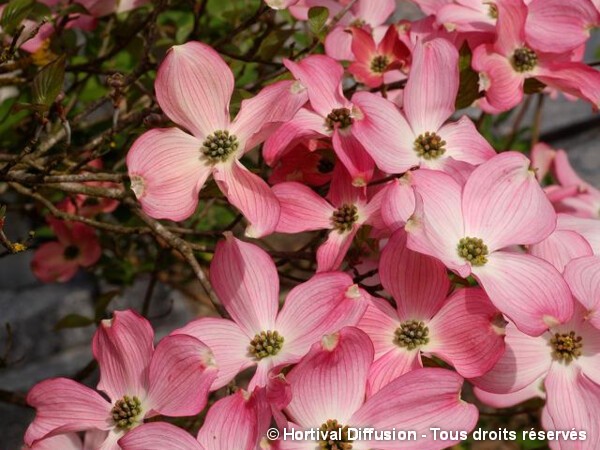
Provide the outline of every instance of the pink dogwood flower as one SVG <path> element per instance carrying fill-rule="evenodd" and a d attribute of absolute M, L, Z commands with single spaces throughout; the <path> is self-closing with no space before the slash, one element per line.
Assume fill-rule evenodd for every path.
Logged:
<path fill-rule="evenodd" d="M 585 441 L 564 441 L 552 444 L 552 448 L 593 450 L 600 438 L 600 412 L 597 406 L 600 401 L 600 331 L 592 326 L 585 316 L 583 309 L 578 305 L 571 321 L 552 328 L 539 337 L 532 337 L 522 333 L 510 322 L 506 328 L 506 351 L 492 370 L 482 377 L 470 380 L 477 387 L 476 392 L 479 398 L 493 406 L 506 407 L 538 395 L 541 390 L 545 391 L 546 403 L 542 416 L 542 425 L 548 430 L 583 430 L 587 433 Z"/>
<path fill-rule="evenodd" d="M 32 271 L 36 277 L 44 283 L 59 282 L 65 282 L 74 277 L 80 267 L 90 267 L 100 259 L 102 251 L 98 238 L 94 229 L 89 226 L 79 222 L 67 222 L 50 217 L 46 220 L 57 237 L 57 241 L 48 242 L 43 244 L 36 250 L 31 263 Z"/>
<path fill-rule="evenodd" d="M 438 258 L 449 268 L 464 278 L 472 274 L 477 279 L 496 307 L 513 321 L 522 332 L 533 335 L 540 335 L 549 327 L 565 322 L 571 317 L 573 307 L 570 292 L 560 273 L 550 264 L 533 256 L 505 250 L 509 246 L 534 244 L 548 237 L 556 227 L 556 214 L 538 183 L 526 157 L 516 152 L 506 152 L 496 156 L 474 170 L 463 187 L 445 173 L 421 169 L 413 173 L 417 194 L 423 203 L 406 226 L 409 236 L 409 248 Z"/>
<path fill-rule="evenodd" d="M 362 113 L 354 107 L 353 103 L 344 97 L 342 87 L 344 67 L 330 57 L 322 55 L 312 55 L 297 63 L 289 60 L 283 60 L 286 66 L 294 76 L 298 80 L 307 88 L 311 109 L 301 109 L 295 117 L 279 129 L 266 141 L 263 151 L 265 159 L 269 165 L 273 164 L 288 147 L 291 143 L 310 138 L 330 137 L 337 157 L 349 172 L 355 186 L 364 186 L 373 176 L 374 162 L 355 137 L 353 124 Z"/>
<path fill-rule="evenodd" d="M 352 49 L 355 59 L 350 65 L 348 69 L 350 73 L 354 76 L 356 80 L 371 88 L 376 88 L 381 86 L 384 82 L 388 83 L 399 78 L 399 70 L 405 69 L 408 64 L 410 57 L 410 51 L 403 42 L 399 40 L 397 31 L 395 26 L 391 25 L 380 43 L 376 44 L 374 39 L 371 34 L 360 28 L 352 28 L 351 31 L 353 36 L 352 45 Z"/>
<path fill-rule="evenodd" d="M 418 166 L 451 172 L 460 172 L 464 166 L 476 166 L 493 157 L 495 153 L 491 146 L 478 132 L 469 118 L 464 116 L 457 122 L 445 123 L 453 113 L 459 84 L 458 51 L 449 41 L 439 38 L 424 43 L 418 42 L 413 51 L 413 60 L 407 84 L 403 96 L 404 113 L 400 112 L 395 105 L 380 96 L 366 92 L 358 92 L 353 97 L 353 102 L 361 112 L 361 118 L 356 120 L 352 126 L 352 132 L 362 144 L 380 169 L 389 173 L 401 173 Z"/>
<path fill-rule="evenodd" d="M 36 417 L 25 433 L 25 444 L 32 445 L 39 440 L 59 434 L 87 430 L 104 430 L 104 438 L 100 448 L 104 450 L 120 450 L 117 441 L 127 432 L 142 423 L 144 419 L 160 414 L 173 417 L 194 415 L 200 412 L 206 404 L 209 389 L 217 374 L 212 353 L 206 345 L 191 336 L 167 336 L 154 349 L 154 334 L 149 322 L 134 311 L 115 311 L 113 319 L 102 321 L 93 338 L 93 352 L 100 369 L 99 390 L 106 394 L 107 398 L 95 391 L 70 379 L 56 378 L 43 381 L 34 386 L 27 395 L 27 403 L 36 409 Z"/>
<path fill-rule="evenodd" d="M 135 141 L 126 158 L 133 189 L 145 212 L 155 218 L 165 218 L 177 221 L 188 218 L 197 208 L 199 192 L 210 174 L 231 203 L 241 211 L 251 224 L 246 234 L 257 237 L 271 233 L 277 224 L 280 206 L 265 181 L 245 168 L 239 160 L 242 156 L 264 140 L 280 123 L 289 120 L 306 101 L 306 91 L 295 81 L 282 81 L 266 87 L 256 96 L 242 102 L 241 110 L 234 121 L 230 121 L 229 106 L 234 86 L 233 74 L 228 66 L 212 48 L 199 42 L 189 42 L 170 49 L 158 72 L 155 86 L 158 103 L 167 116 L 187 132 L 179 128 L 155 129 L 146 132 Z"/>
<path fill-rule="evenodd" d="M 180 450 L 255 450 L 261 437 L 261 429 L 268 425 L 270 421 L 270 414 L 260 393 L 255 392 L 251 395 L 242 389 L 237 392 L 219 400 L 209 409 L 202 427 L 199 431 L 196 439 L 180 428 L 167 423 L 157 422 L 145 424 L 128 433 L 118 442 L 123 450 L 163 450 L 169 448 Z"/>
<path fill-rule="evenodd" d="M 280 220 L 275 231 L 289 234 L 325 229 L 330 231 L 326 242 L 321 245 L 317 251 L 317 272 L 326 272 L 339 269 L 358 231 L 363 225 L 372 224 L 381 206 L 381 195 L 376 195 L 368 202 L 363 189 L 352 187 L 350 178 L 344 168 L 335 169 L 329 195 L 330 202 L 321 197 L 308 187 L 296 182 L 280 183 L 272 188 L 279 201 L 281 206 Z"/>
<path fill-rule="evenodd" d="M 470 378 L 483 375 L 493 367 L 504 351 L 502 316 L 491 303 L 484 292 L 478 288 L 468 288 L 458 289 L 448 297 L 450 285 L 445 266 L 434 258 L 412 251 L 406 247 L 406 231 L 398 230 L 390 239 L 381 254 L 379 275 L 383 286 L 396 301 L 396 310 L 384 299 L 372 298 L 365 314 L 357 326 L 369 335 L 375 348 L 375 360 L 369 371 L 368 384 L 369 396 L 377 392 L 399 376 L 423 366 L 421 355 L 434 355 L 453 365 L 461 376 Z"/>
<path fill-rule="evenodd" d="M 371 397 L 366 398 L 368 372 L 373 360 L 374 352 L 370 338 L 362 331 L 353 327 L 347 327 L 334 334 L 324 336 L 321 341 L 314 344 L 309 352 L 290 372 L 287 377 L 291 387 L 292 399 L 285 412 L 289 419 L 287 429 L 320 429 L 324 435 L 319 436 L 317 441 L 293 441 L 289 439 L 280 441 L 281 449 L 327 448 L 327 443 L 356 450 L 379 449 L 398 449 L 398 442 L 379 440 L 355 440 L 347 433 L 348 427 L 372 427 L 379 431 L 396 429 L 417 431 L 418 441 L 403 442 L 403 448 L 414 449 L 441 449 L 451 446 L 461 439 L 456 435 L 447 441 L 435 440 L 429 428 L 432 424 L 445 430 L 471 430 L 477 422 L 478 414 L 476 407 L 460 400 L 460 391 L 464 379 L 454 372 L 439 368 L 418 369 L 396 379 Z M 336 436 L 329 433 L 339 434 L 340 428 L 342 436 Z"/>
<path fill-rule="evenodd" d="M 574 296 L 585 308 L 585 319 L 600 331 L 600 294 L 600 257 L 596 255 L 574 259 L 565 268 L 564 276 Z"/>
<path fill-rule="evenodd" d="M 240 371 L 256 366 L 256 372 L 249 385 L 249 389 L 267 384 L 269 371 L 276 366 L 288 365 L 297 362 L 322 335 L 336 330 L 348 324 L 356 324 L 366 309 L 366 293 L 353 284 L 351 277 L 343 273 L 319 274 L 290 290 L 279 313 L 279 282 L 276 266 L 268 254 L 257 246 L 239 240 L 228 234 L 225 240 L 218 243 L 211 266 L 210 279 L 216 293 L 233 320 L 218 318 L 199 318 L 173 333 L 193 336 L 210 346 L 220 373 L 210 389 L 215 390 L 227 385 Z"/>
<path fill-rule="evenodd" d="M 555 33 L 565 34 L 561 28 L 550 34 L 546 28 L 541 35 L 547 44 L 543 49 L 538 46 L 540 34 L 533 41 L 526 33 L 526 22 L 529 10 L 522 0 L 503 0 L 496 3 L 498 11 L 497 38 L 493 44 L 481 45 L 474 49 L 472 64 L 474 69 L 480 73 L 480 88 L 485 91 L 485 99 L 479 102 L 484 111 L 495 113 L 508 110 L 519 104 L 523 98 L 523 87 L 526 79 L 535 78 L 550 87 L 589 101 L 597 109 L 600 105 L 600 91 L 596 88 L 600 83 L 600 72 L 580 62 L 572 61 L 570 52 L 562 52 L 555 47 Z M 546 2 L 540 2 L 542 9 L 546 9 Z"/>
<path fill-rule="evenodd" d="M 268 180 L 271 185 L 288 181 L 296 181 L 311 186 L 321 186 L 326 184 L 331 181 L 336 160 L 330 143 L 323 140 L 311 139 L 290 146 L 289 150 L 285 150 L 279 159 L 275 163 L 271 175 Z"/>
<path fill-rule="evenodd" d="M 498 11 L 495 2 L 478 0 L 454 0 L 442 5 L 435 13 L 436 21 L 450 31 L 457 31 L 463 33 L 475 32 L 494 34 Z"/>

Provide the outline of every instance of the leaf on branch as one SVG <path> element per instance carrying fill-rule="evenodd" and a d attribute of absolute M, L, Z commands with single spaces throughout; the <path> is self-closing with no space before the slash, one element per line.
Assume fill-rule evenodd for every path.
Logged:
<path fill-rule="evenodd" d="M 0 18 L 0 25 L 6 33 L 10 35 L 14 33 L 22 22 L 30 13 L 35 5 L 35 0 L 10 0 L 4 9 Z"/>
<path fill-rule="evenodd" d="M 308 20 L 309 30 L 314 34 L 321 37 L 324 32 L 326 23 L 328 19 L 329 15 L 329 10 L 325 7 L 318 6 L 316 7 L 311 7 L 308 12 Z"/>
<path fill-rule="evenodd" d="M 534 78 L 529 78 L 525 80 L 524 85 L 524 93 L 527 94 L 533 94 L 540 93 L 545 89 L 546 85 L 538 80 Z"/>
<path fill-rule="evenodd" d="M 96 322 L 92 319 L 78 314 L 69 314 L 58 321 L 54 326 L 54 330 L 58 330 L 70 328 L 76 328 L 85 327 L 93 324 Z"/>
<path fill-rule="evenodd" d="M 467 43 L 465 42 L 461 48 L 460 51 L 459 65 L 460 77 L 458 94 L 455 103 L 456 110 L 468 107 L 472 105 L 474 101 L 480 97 L 479 86 L 479 76 L 477 72 L 472 69 L 471 64 L 472 55 Z"/>
<path fill-rule="evenodd" d="M 44 110 L 48 110 L 59 94 L 62 91 L 65 73 L 65 56 L 63 55 L 42 68 L 33 81 L 33 96 L 34 104 L 42 106 Z"/>

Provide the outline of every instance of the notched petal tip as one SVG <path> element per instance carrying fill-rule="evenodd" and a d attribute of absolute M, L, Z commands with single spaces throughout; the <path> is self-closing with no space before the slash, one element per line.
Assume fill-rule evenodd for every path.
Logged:
<path fill-rule="evenodd" d="M 353 284 L 346 290 L 345 294 L 346 298 L 355 299 L 357 299 L 362 298 L 362 294 L 357 284 Z"/>
<path fill-rule="evenodd" d="M 548 315 L 544 315 L 542 319 L 543 323 L 547 325 L 549 329 L 550 328 L 557 326 L 561 323 L 560 320 L 553 316 Z"/>
<path fill-rule="evenodd" d="M 337 346 L 339 342 L 340 335 L 339 332 L 323 336 L 322 341 L 321 339 L 321 344 L 324 350 L 329 351 L 333 351 Z"/>

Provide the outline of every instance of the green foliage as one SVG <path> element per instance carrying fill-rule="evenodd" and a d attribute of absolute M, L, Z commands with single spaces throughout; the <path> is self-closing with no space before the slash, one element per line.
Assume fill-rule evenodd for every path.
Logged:
<path fill-rule="evenodd" d="M 12 35 L 18 29 L 22 22 L 29 14 L 33 9 L 35 5 L 35 0 L 10 0 L 4 9 L 0 18 L 0 25 L 7 34 Z"/>
<path fill-rule="evenodd" d="M 459 89 L 455 104 L 456 109 L 460 109 L 468 107 L 472 105 L 474 101 L 480 97 L 479 86 L 479 74 L 473 70 L 471 66 L 472 54 L 467 43 L 465 42 L 460 50 L 459 65 L 460 76 Z"/>
<path fill-rule="evenodd" d="M 33 104 L 44 112 L 52 105 L 63 88 L 65 73 L 65 56 L 63 55 L 46 66 L 37 74 L 33 81 L 32 89 L 33 91 Z"/>
<path fill-rule="evenodd" d="M 325 25 L 329 16 L 329 10 L 325 7 L 321 7 L 317 6 L 309 9 L 308 14 L 308 23 L 311 33 L 319 37 L 320 38 L 324 37 Z"/>

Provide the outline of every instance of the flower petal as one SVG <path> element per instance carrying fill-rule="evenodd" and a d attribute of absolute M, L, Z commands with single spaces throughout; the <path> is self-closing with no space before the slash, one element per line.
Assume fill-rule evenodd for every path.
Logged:
<path fill-rule="evenodd" d="M 389 17 L 393 14 L 397 6 L 395 0 L 359 0 L 353 10 L 356 17 L 363 20 L 372 27 L 376 27 L 385 23 Z"/>
<path fill-rule="evenodd" d="M 29 392 L 27 396 L 27 403 L 36 409 L 36 416 L 34 420 L 29 426 L 25 435 L 25 443 L 30 446 L 36 441 L 45 437 L 51 433 L 56 434 L 97 428 L 103 430 L 108 430 L 113 426 L 110 414 L 111 404 L 91 389 L 72 380 L 64 378 L 55 378 L 43 381 L 35 385 Z"/>
<path fill-rule="evenodd" d="M 415 200 L 414 191 L 409 178 L 406 176 L 392 181 L 386 188 L 386 192 L 382 201 L 381 213 L 383 221 L 392 232 L 404 227 L 414 212 L 415 208 Z"/>
<path fill-rule="evenodd" d="M 390 173 L 404 173 L 409 169 L 419 165 L 419 159 L 414 149 L 414 142 L 415 138 L 408 123 L 402 114 L 393 103 L 377 95 L 367 92 L 357 92 L 352 99 L 355 105 L 360 109 L 362 118 L 356 119 L 352 127 L 352 133 L 359 140 L 381 170 Z"/>
<path fill-rule="evenodd" d="M 371 426 L 378 430 L 391 429 L 414 430 L 419 437 L 419 441 L 405 447 L 412 449 L 424 448 L 431 449 L 442 449 L 460 441 L 434 439 L 431 430 L 432 424 L 444 430 L 458 430 L 471 431 L 477 422 L 478 412 L 476 407 L 461 400 L 460 396 L 463 380 L 459 375 L 446 369 L 434 368 L 427 368 L 414 370 L 393 381 L 367 400 L 357 413 L 352 416 L 351 423 L 355 426 Z M 381 449 L 390 450 L 398 448 L 398 443 L 391 441 L 380 441 L 372 444 Z M 421 438 L 424 433 L 428 438 Z"/>
<path fill-rule="evenodd" d="M 564 61 L 560 62 L 550 62 L 544 65 L 540 65 L 536 78 L 543 83 L 551 87 L 562 91 L 566 94 L 569 94 L 588 101 L 592 104 L 593 108 L 597 110 L 600 106 L 600 94 L 597 87 L 600 83 L 600 72 L 596 69 L 580 62 L 573 62 Z"/>
<path fill-rule="evenodd" d="M 77 273 L 79 266 L 76 260 L 67 260 L 64 256 L 65 246 L 58 242 L 48 242 L 41 245 L 35 252 L 31 264 L 31 269 L 36 278 L 45 283 L 58 282 L 65 282 L 71 279 Z"/>
<path fill-rule="evenodd" d="M 217 372 L 212 352 L 204 343 L 189 335 L 174 335 L 166 337 L 158 344 L 149 367 L 149 389 L 146 401 L 148 408 L 160 414 L 174 417 L 189 416 L 197 414 L 206 406 L 209 389 L 216 378 Z"/>
<path fill-rule="evenodd" d="M 440 128 L 438 134 L 446 143 L 446 155 L 456 160 L 466 162 L 470 164 L 477 165 L 481 164 L 490 159 L 496 155 L 495 151 L 482 135 L 478 132 L 473 123 L 467 116 L 462 116 L 459 121 L 446 124 Z"/>
<path fill-rule="evenodd" d="M 488 405 L 497 408 L 508 408 L 519 404 L 530 399 L 538 397 L 545 398 L 545 394 L 542 389 L 543 385 L 543 379 L 538 379 L 533 382 L 522 389 L 511 393 L 503 394 L 491 393 L 480 389 L 476 387 L 473 390 L 478 399 Z"/>
<path fill-rule="evenodd" d="M 229 103 L 232 95 L 234 84 L 234 78 L 230 69 L 217 52 L 204 43 L 190 41 L 182 45 L 173 46 L 168 52 L 158 71 L 155 86 L 158 103 L 167 116 L 176 123 L 186 129 L 198 138 L 202 139 L 218 130 L 227 130 L 229 123 Z"/>
<path fill-rule="evenodd" d="M 316 257 L 317 261 L 317 272 L 325 272 L 338 270 L 342 263 L 349 249 L 358 230 L 356 225 L 349 231 L 340 233 L 339 231 L 335 230 L 330 231 L 327 240 L 318 248 Z"/>
<path fill-rule="evenodd" d="M 370 397 L 399 377 L 411 371 L 422 367 L 419 349 L 409 350 L 397 347 L 392 347 L 389 351 L 382 356 L 376 359 L 369 370 L 367 396 Z"/>
<path fill-rule="evenodd" d="M 464 187 L 462 204 L 465 221 L 465 236 L 481 238 L 490 251 L 517 244 L 534 244 L 544 239 L 556 228 L 556 214 L 552 205 L 538 183 L 534 173 L 529 169 L 530 161 L 522 154 L 515 152 L 506 152 L 496 156 L 480 166 L 472 173 Z"/>
<path fill-rule="evenodd" d="M 591 324 L 600 330 L 600 257 L 596 256 L 589 256 L 576 259 L 567 264 L 564 273 L 565 279 L 575 297 L 588 311 L 586 315 Z"/>
<path fill-rule="evenodd" d="M 173 332 L 172 334 L 183 334 L 191 336 L 206 344 L 214 355 L 215 363 L 218 368 L 218 375 L 211 386 L 211 390 L 216 390 L 226 385 L 241 371 L 255 364 L 250 357 L 248 349 L 252 337 L 245 334 L 234 321 L 218 318 L 205 317 L 190 322 L 185 326 Z"/>
<path fill-rule="evenodd" d="M 75 433 L 70 433 L 53 436 L 36 442 L 33 446 L 29 447 L 32 450 L 82 450 L 82 446 L 83 444 L 80 437 Z"/>
<path fill-rule="evenodd" d="M 544 240 L 536 244 L 529 247 L 529 253 L 550 263 L 562 274 L 566 265 L 575 258 L 592 255 L 593 252 L 588 242 L 580 235 L 573 231 L 561 230 L 557 230 Z"/>
<path fill-rule="evenodd" d="M 405 230 L 401 229 L 393 234 L 381 254 L 379 273 L 383 287 L 393 296 L 396 302 L 399 316 L 401 320 L 427 320 L 434 316 L 443 304 L 450 289 L 450 284 L 444 264 L 435 258 L 412 251 L 407 246 L 407 236 Z"/>
<path fill-rule="evenodd" d="M 357 327 L 369 335 L 374 347 L 375 353 L 375 358 L 380 358 L 391 350 L 395 348 L 394 339 L 396 330 L 399 326 L 401 321 L 396 310 L 384 299 L 373 297 L 368 302 L 368 306 Z"/>
<path fill-rule="evenodd" d="M 352 415 L 362 404 L 365 397 L 367 374 L 373 359 L 373 347 L 368 337 L 364 332 L 352 327 L 346 327 L 333 335 L 325 336 L 321 342 L 314 344 L 310 351 L 290 372 L 287 377 L 292 391 L 292 399 L 286 410 L 291 420 L 304 427 L 319 427 L 328 420 L 336 420 L 344 425 Z"/>
<path fill-rule="evenodd" d="M 154 349 L 153 343 L 154 333 L 150 324 L 147 320 L 132 310 L 125 311 L 115 311 L 112 319 L 102 321 L 94 335 L 92 347 L 94 356 L 98 362 L 100 370 L 100 380 L 97 387 L 106 393 L 112 401 L 120 400 L 125 395 L 132 396 L 145 397 L 148 385 L 148 369 Z"/>
<path fill-rule="evenodd" d="M 404 111 L 415 135 L 419 135 L 425 132 L 436 132 L 441 126 L 453 113 L 459 84 L 458 50 L 447 40 L 438 38 L 426 42 L 418 41 L 413 50 L 413 59 L 408 80 L 404 92 Z"/>
<path fill-rule="evenodd" d="M 273 192 L 279 201 L 281 208 L 281 212 L 276 231 L 282 233 L 296 233 L 313 230 L 326 229 L 330 229 L 332 226 L 331 218 L 335 209 L 324 199 L 307 186 L 297 182 L 283 182 L 272 187 Z"/>
<path fill-rule="evenodd" d="M 358 139 L 352 134 L 344 130 L 336 129 L 333 134 L 332 141 L 335 152 L 338 158 L 347 170 L 352 178 L 352 185 L 357 186 L 364 186 L 372 179 L 375 166 L 374 161 Z"/>
<path fill-rule="evenodd" d="M 171 450 L 205 450 L 200 443 L 187 432 L 180 428 L 169 423 L 163 422 L 150 422 L 140 426 L 127 433 L 118 443 L 123 450 L 163 450 L 167 448 Z"/>
<path fill-rule="evenodd" d="M 256 245 L 241 241 L 228 234 L 225 240 L 218 242 L 210 269 L 210 281 L 216 293 L 226 309 L 233 319 L 248 336 L 253 336 L 263 331 L 273 330 L 278 309 L 279 279 L 275 265 L 269 255 Z"/>
<path fill-rule="evenodd" d="M 284 64 L 297 80 L 299 80 L 308 90 L 308 95 L 312 108 L 324 118 L 334 109 L 348 107 L 349 102 L 345 99 L 342 89 L 342 81 L 344 70 L 340 64 L 330 57 L 323 55 L 313 55 L 304 59 L 297 63 L 290 60 L 285 59 Z"/>
<path fill-rule="evenodd" d="M 503 320 L 499 312 L 492 304 L 483 290 L 478 288 L 465 288 L 455 291 L 436 316 L 428 324 L 432 341 L 427 347 L 427 352 L 431 352 L 453 365 L 459 374 L 466 378 L 471 378 L 484 375 L 493 367 L 504 352 L 504 328 L 496 322 Z"/>
<path fill-rule="evenodd" d="M 202 142 L 176 128 L 168 129 L 154 129 L 145 133 L 134 142 L 127 156 L 127 164 L 130 177 L 132 181 L 132 187 L 145 212 L 152 217 L 170 219 L 176 221 L 185 219 L 192 215 L 198 203 L 198 193 L 212 170 L 202 162 L 200 149 Z"/>
<path fill-rule="evenodd" d="M 229 167 L 217 167 L 213 177 L 220 188 L 231 203 L 238 208 L 250 223 L 246 230 L 246 236 L 257 238 L 273 233 L 279 220 L 280 212 L 279 202 L 266 182 L 261 178 L 244 167 L 239 161 L 235 160 Z"/>
<path fill-rule="evenodd" d="M 490 255 L 485 266 L 473 267 L 473 273 L 497 308 L 515 323 L 522 332 L 535 336 L 542 334 L 548 327 L 568 321 L 571 317 L 573 312 L 573 303 L 571 294 L 566 283 L 558 271 L 550 264 L 538 258 L 528 255 L 498 251 Z"/>
<path fill-rule="evenodd" d="M 324 45 L 326 54 L 335 60 L 340 61 L 354 61 L 354 55 L 352 51 L 352 37 L 345 26 L 336 26 L 326 36 Z"/>

